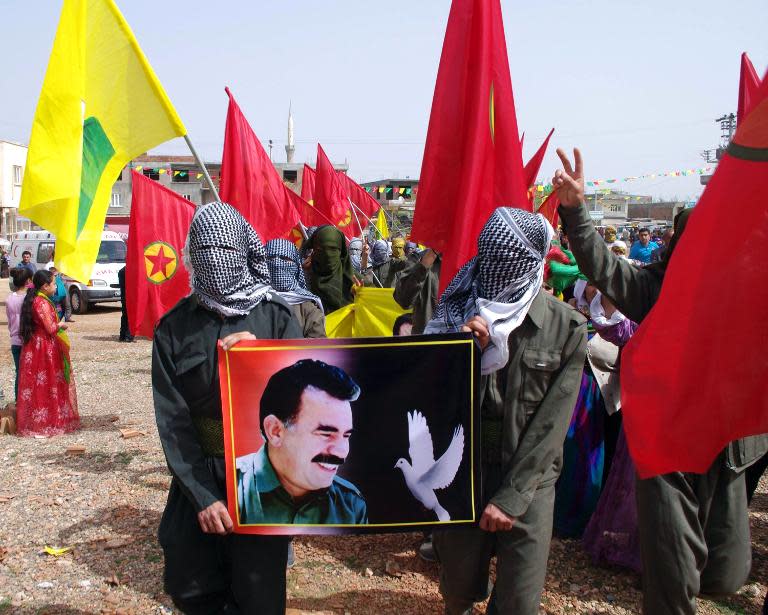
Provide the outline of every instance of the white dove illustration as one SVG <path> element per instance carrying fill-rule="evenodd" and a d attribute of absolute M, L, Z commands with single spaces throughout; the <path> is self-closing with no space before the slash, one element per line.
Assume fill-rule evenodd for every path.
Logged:
<path fill-rule="evenodd" d="M 406 484 L 413 496 L 427 508 L 434 511 L 440 521 L 450 521 L 450 515 L 446 509 L 441 506 L 435 494 L 435 490 L 446 488 L 453 482 L 462 459 L 464 447 L 464 433 L 461 424 L 456 428 L 449 446 L 438 460 L 434 460 L 433 442 L 424 416 L 415 409 L 412 413 L 408 413 L 409 449 L 410 463 L 404 458 L 399 458 L 394 467 L 402 470 Z"/>

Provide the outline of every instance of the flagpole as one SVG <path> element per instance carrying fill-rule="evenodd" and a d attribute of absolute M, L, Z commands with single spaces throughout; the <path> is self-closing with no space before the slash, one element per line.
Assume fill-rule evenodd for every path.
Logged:
<path fill-rule="evenodd" d="M 199 156 L 191 141 L 187 135 L 184 135 L 184 139 L 197 163 L 203 172 L 206 182 L 213 193 L 216 201 L 222 201 L 217 190 L 204 163 Z"/>
<path fill-rule="evenodd" d="M 353 213 L 356 208 L 364 218 L 373 226 L 375 226 L 375 225 L 371 219 L 363 212 L 348 196 L 348 199 L 353 208 Z M 361 228 L 360 226 L 361 230 L 362 232 L 362 226 Z"/>

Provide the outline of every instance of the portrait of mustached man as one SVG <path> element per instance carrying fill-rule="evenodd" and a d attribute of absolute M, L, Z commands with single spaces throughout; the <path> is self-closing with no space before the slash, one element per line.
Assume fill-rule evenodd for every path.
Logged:
<path fill-rule="evenodd" d="M 359 397 L 360 389 L 353 379 L 340 368 L 316 360 L 306 359 L 280 370 L 270 377 L 260 402 L 260 427 L 265 442 L 259 451 L 236 458 L 238 508 L 241 524 L 285 524 L 308 525 L 364 524 L 368 523 L 366 501 L 354 485 L 336 474 L 349 453 L 353 422 L 351 403 Z"/>

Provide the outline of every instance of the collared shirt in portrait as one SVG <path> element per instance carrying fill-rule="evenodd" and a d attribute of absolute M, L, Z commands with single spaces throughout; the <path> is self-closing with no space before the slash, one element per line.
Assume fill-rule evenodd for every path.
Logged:
<path fill-rule="evenodd" d="M 352 484 L 339 476 L 335 476 L 329 488 L 312 492 L 300 500 L 295 500 L 285 489 L 280 482 L 270 461 L 266 443 L 259 451 L 236 458 L 238 510 L 241 524 L 344 525 L 352 524 L 359 525 L 368 523 L 366 502 L 358 489 Z"/>

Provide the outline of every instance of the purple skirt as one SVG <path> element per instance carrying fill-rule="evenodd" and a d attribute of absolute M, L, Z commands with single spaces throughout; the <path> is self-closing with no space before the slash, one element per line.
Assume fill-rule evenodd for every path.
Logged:
<path fill-rule="evenodd" d="M 614 459 L 603 491 L 593 514 L 585 530 L 583 537 L 583 545 L 595 564 L 606 564 L 622 566 L 641 573 L 641 561 L 635 493 L 635 485 L 636 475 L 634 465 L 630 457 L 624 433 L 622 428 L 618 439 Z"/>

